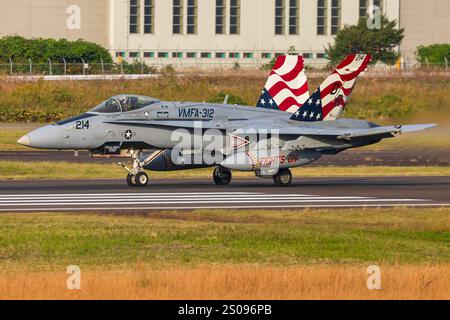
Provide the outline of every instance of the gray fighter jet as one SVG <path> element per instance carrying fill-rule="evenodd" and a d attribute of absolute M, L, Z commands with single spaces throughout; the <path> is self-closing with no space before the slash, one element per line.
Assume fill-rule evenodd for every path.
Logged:
<path fill-rule="evenodd" d="M 19 139 L 18 143 L 32 148 L 66 150 L 89 150 L 93 156 L 129 156 L 132 160 L 132 168 L 120 163 L 128 172 L 127 182 L 130 187 L 139 187 L 147 185 L 149 179 L 144 170 L 162 171 L 179 170 L 208 167 L 215 167 L 212 180 L 219 185 L 227 185 L 231 180 L 231 170 L 252 171 L 259 177 L 272 178 L 277 186 L 290 186 L 292 178 L 289 168 L 305 165 L 318 159 L 324 154 L 336 154 L 347 149 L 373 144 L 401 133 L 423 130 L 436 126 L 432 124 L 395 126 L 381 126 L 362 120 L 340 118 L 359 75 L 367 69 L 371 59 L 370 55 L 353 54 L 346 57 L 315 91 L 310 96 L 302 56 L 290 55 L 279 56 L 258 101 L 256 108 L 252 106 L 228 105 L 226 100 L 223 104 L 188 102 L 168 102 L 149 97 L 125 94 L 112 97 L 86 113 L 35 130 Z"/>

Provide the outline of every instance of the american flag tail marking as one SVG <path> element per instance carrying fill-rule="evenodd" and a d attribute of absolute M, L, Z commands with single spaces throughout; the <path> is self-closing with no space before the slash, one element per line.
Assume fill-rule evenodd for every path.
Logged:
<path fill-rule="evenodd" d="M 291 118 L 292 120 L 303 121 L 324 121 L 335 120 L 340 116 L 348 102 L 349 96 L 354 88 L 357 78 L 362 72 L 366 70 L 371 60 L 371 56 L 364 54 L 351 54 L 346 57 L 324 81 L 311 96 L 308 100 Z"/>
<path fill-rule="evenodd" d="M 309 95 L 307 79 L 304 68 L 304 61 L 302 55 L 282 55 L 277 57 L 275 64 L 265 85 L 261 95 L 257 103 L 257 107 L 263 108 L 267 108 L 284 111 L 292 113 L 296 112 L 305 102 L 308 99 Z"/>

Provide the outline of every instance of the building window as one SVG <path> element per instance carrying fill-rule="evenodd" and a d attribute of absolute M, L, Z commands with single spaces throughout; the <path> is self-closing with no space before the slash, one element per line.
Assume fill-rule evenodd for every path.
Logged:
<path fill-rule="evenodd" d="M 172 58 L 183 58 L 183 53 L 181 52 L 172 52 Z"/>
<path fill-rule="evenodd" d="M 316 56 L 317 59 L 324 59 L 328 58 L 328 55 L 325 53 L 317 53 Z"/>
<path fill-rule="evenodd" d="M 186 55 L 187 58 L 196 58 L 197 54 L 194 52 L 187 52 Z"/>
<path fill-rule="evenodd" d="M 154 0 L 144 0 L 144 33 L 149 34 L 155 33 L 154 32 Z"/>
<path fill-rule="evenodd" d="M 253 53 L 247 52 L 246 51 L 243 55 L 244 58 L 248 59 L 252 59 L 253 57 Z"/>
<path fill-rule="evenodd" d="M 317 11 L 317 34 L 320 35 L 326 35 L 328 14 L 327 13 L 327 1 L 329 0 L 318 0 L 317 3 L 318 4 Z"/>
<path fill-rule="evenodd" d="M 284 16 L 285 8 L 285 0 L 275 0 L 275 34 L 278 35 L 282 35 L 286 32 L 284 32 L 285 28 L 285 14 Z"/>
<path fill-rule="evenodd" d="M 201 54 L 201 58 L 211 58 L 212 56 L 210 52 L 202 52 Z"/>
<path fill-rule="evenodd" d="M 129 52 L 129 57 L 132 58 L 139 58 L 139 52 Z"/>
<path fill-rule="evenodd" d="M 144 52 L 143 55 L 144 58 L 154 58 L 154 52 Z"/>
<path fill-rule="evenodd" d="M 373 0 L 373 4 L 374 6 L 378 6 L 380 8 L 380 12 L 383 12 L 383 0 Z"/>
<path fill-rule="evenodd" d="M 226 58 L 226 54 L 223 52 L 217 52 L 215 55 L 216 59 L 217 58 L 223 59 Z"/>
<path fill-rule="evenodd" d="M 173 34 L 180 34 L 182 33 L 183 19 L 183 6 L 182 1 L 184 0 L 173 0 Z"/>
<path fill-rule="evenodd" d="M 125 58 L 125 54 L 126 56 L 125 52 L 116 52 L 116 58 L 120 57 Z"/>
<path fill-rule="evenodd" d="M 331 3 L 331 34 L 335 36 L 338 32 L 340 28 L 341 20 L 341 0 L 332 0 Z"/>
<path fill-rule="evenodd" d="M 272 54 L 270 53 L 262 53 L 261 56 L 262 59 L 270 59 L 272 58 Z"/>
<path fill-rule="evenodd" d="M 168 52 L 158 52 L 158 58 L 168 58 L 169 56 Z"/>
<path fill-rule="evenodd" d="M 313 58 L 313 54 L 311 53 L 303 53 L 303 57 L 306 59 L 312 59 Z"/>
<path fill-rule="evenodd" d="M 140 11 L 140 1 L 138 0 L 130 0 L 130 15 L 129 30 L 130 34 L 134 34 L 139 33 L 139 29 Z"/>
<path fill-rule="evenodd" d="M 225 34 L 225 22 L 226 16 L 225 18 L 226 13 L 225 0 L 216 0 L 216 34 Z"/>
<path fill-rule="evenodd" d="M 230 52 L 229 54 L 229 58 L 239 59 L 240 57 L 240 53 L 236 52 Z"/>
<path fill-rule="evenodd" d="M 367 15 L 368 4 L 368 0 L 359 0 L 359 17 L 362 18 L 366 17 Z"/>
<path fill-rule="evenodd" d="M 230 0 L 230 34 L 240 34 L 240 0 Z"/>
<path fill-rule="evenodd" d="M 188 0 L 187 9 L 187 34 L 196 34 L 197 32 L 197 0 Z"/>
<path fill-rule="evenodd" d="M 299 0 L 290 0 L 289 15 L 289 34 L 292 35 L 297 35 L 299 32 Z"/>

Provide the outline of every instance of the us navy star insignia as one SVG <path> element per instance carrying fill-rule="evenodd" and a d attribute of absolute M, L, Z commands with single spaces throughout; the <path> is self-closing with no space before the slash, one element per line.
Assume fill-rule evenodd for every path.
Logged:
<path fill-rule="evenodd" d="M 135 134 L 135 133 L 128 129 L 129 130 L 126 130 L 122 135 L 126 138 L 124 139 L 130 140 Z"/>

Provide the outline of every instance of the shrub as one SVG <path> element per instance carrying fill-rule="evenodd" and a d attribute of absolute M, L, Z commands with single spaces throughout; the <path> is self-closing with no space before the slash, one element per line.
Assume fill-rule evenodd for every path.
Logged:
<path fill-rule="evenodd" d="M 11 59 L 16 62 L 28 63 L 29 58 L 35 63 L 47 63 L 48 60 L 61 62 L 63 58 L 69 63 L 80 63 L 82 58 L 87 62 L 100 62 L 102 58 L 105 63 L 112 63 L 113 61 L 111 56 L 107 50 L 98 44 L 82 40 L 70 41 L 63 39 L 58 40 L 37 38 L 38 39 L 28 39 L 18 36 L 7 36 L 0 39 L 0 62 L 7 63 Z"/>
<path fill-rule="evenodd" d="M 436 64 L 445 64 L 445 58 L 450 61 L 450 44 L 434 44 L 427 46 L 418 46 L 416 54 L 417 60 L 422 63 L 426 63 L 427 58 L 429 63 Z"/>

